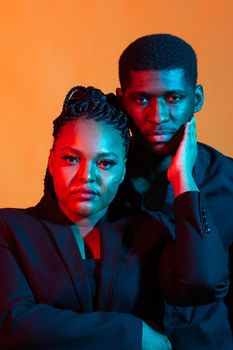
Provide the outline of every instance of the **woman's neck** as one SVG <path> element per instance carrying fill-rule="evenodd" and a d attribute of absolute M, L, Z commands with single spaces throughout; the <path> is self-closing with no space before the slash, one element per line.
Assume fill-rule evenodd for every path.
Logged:
<path fill-rule="evenodd" d="M 58 202 L 59 207 L 60 209 L 69 220 L 74 224 L 78 226 L 83 233 L 88 232 L 103 218 L 106 213 L 108 209 L 109 208 L 105 208 L 101 210 L 96 213 L 90 215 L 84 216 L 78 214 L 70 211 L 60 203 Z"/>
<path fill-rule="evenodd" d="M 68 218 L 73 223 L 72 227 L 73 226 L 72 230 L 76 241 L 79 247 L 80 253 L 83 259 L 85 259 L 90 256 L 94 259 L 100 259 L 101 255 L 100 246 L 100 233 L 99 228 L 97 224 L 103 217 L 106 213 L 108 208 L 106 208 L 92 215 L 86 216 L 81 216 L 74 213 L 69 212 L 66 208 L 59 204 L 61 210 Z M 88 251 L 88 256 L 87 254 Z"/>

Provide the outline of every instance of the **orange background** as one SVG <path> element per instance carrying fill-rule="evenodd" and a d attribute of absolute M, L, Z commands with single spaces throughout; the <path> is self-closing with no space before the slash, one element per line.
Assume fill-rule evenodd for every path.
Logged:
<path fill-rule="evenodd" d="M 197 115 L 199 140 L 204 141 L 228 155 L 233 156 L 232 130 L 233 126 L 232 108 L 233 98 L 233 41 L 232 36 L 233 6 L 231 0 L 182 0 L 149 0 L 102 0 L 98 1 L 70 0 L 13 0 L 9 2 L 1 1 L 0 23 L 1 47 L 0 65 L 1 73 L 1 117 L 0 140 L 1 153 L 0 192 L 0 206 L 27 206 L 35 204 L 43 193 L 43 179 L 49 150 L 52 140 L 52 120 L 59 114 L 65 93 L 74 85 L 93 85 L 107 92 L 114 91 L 118 85 L 117 67 L 119 55 L 128 44 L 139 36 L 155 32 L 171 33 L 182 37 L 195 48 L 199 59 L 199 82 L 203 83 L 205 91 L 205 104 L 203 110 Z"/>

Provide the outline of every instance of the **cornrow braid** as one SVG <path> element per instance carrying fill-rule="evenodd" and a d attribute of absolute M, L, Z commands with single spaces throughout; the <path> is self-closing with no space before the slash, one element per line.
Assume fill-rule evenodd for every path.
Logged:
<path fill-rule="evenodd" d="M 70 89 L 65 98 L 63 105 L 63 109 L 61 113 L 53 122 L 53 132 L 54 142 L 55 142 L 63 127 L 67 122 L 82 119 L 87 119 L 105 123 L 111 125 L 115 129 L 119 131 L 125 148 L 125 152 L 127 155 L 130 141 L 130 133 L 128 124 L 128 120 L 124 112 L 120 108 L 117 102 L 116 96 L 112 94 L 105 95 L 101 90 L 91 87 L 76 86 Z M 44 192 L 47 192 L 51 186 L 53 180 L 47 168 L 44 180 Z"/>
<path fill-rule="evenodd" d="M 120 108 L 117 102 L 116 96 L 112 94 L 105 95 L 101 90 L 91 87 L 76 86 L 68 91 L 64 101 L 62 113 L 53 122 L 53 134 L 55 141 L 58 136 L 64 124 L 70 121 L 80 119 L 92 119 L 98 122 L 104 122 L 107 124 L 111 125 L 116 129 L 120 131 L 127 152 L 130 140 L 130 136 L 128 124 L 128 120 L 124 112 Z"/>
<path fill-rule="evenodd" d="M 75 86 L 69 90 L 65 97 L 63 104 L 63 110 L 67 108 L 68 106 L 74 102 L 74 100 L 81 100 L 81 101 L 86 99 L 102 100 L 106 100 L 106 97 L 101 90 L 95 88 L 91 86 L 86 87 L 80 86 Z"/>

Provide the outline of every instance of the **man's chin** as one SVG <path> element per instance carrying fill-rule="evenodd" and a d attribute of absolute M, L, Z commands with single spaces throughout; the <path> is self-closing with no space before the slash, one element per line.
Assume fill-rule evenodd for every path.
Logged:
<path fill-rule="evenodd" d="M 162 156 L 167 156 L 175 152 L 175 146 L 168 142 L 162 142 L 160 143 L 150 143 L 150 147 L 153 152 L 154 153 L 159 156 L 164 157 Z"/>

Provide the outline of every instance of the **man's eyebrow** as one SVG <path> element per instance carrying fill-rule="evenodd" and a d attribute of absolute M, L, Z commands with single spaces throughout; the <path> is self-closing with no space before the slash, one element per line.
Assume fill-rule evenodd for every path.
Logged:
<path fill-rule="evenodd" d="M 78 155 L 82 155 L 82 151 L 80 151 L 80 150 L 70 146 L 65 146 L 60 150 L 63 151 L 69 151 Z M 111 151 L 110 152 L 106 152 L 102 151 L 104 152 L 97 153 L 97 157 L 107 157 L 112 156 L 118 158 L 118 156 L 115 152 Z"/>
<path fill-rule="evenodd" d="M 170 94 L 175 93 L 181 93 L 179 94 L 185 93 L 185 90 L 179 89 L 170 89 L 172 90 L 167 89 L 166 92 L 166 93 Z"/>
<path fill-rule="evenodd" d="M 139 90 L 134 90 L 136 91 L 132 91 L 128 94 L 131 96 L 138 95 L 151 96 L 155 95 L 155 92 L 150 91 L 149 93 L 149 91 Z M 164 94 L 181 93 L 185 93 L 185 90 L 180 89 L 176 89 L 172 88 L 174 89 L 167 89 L 163 91 Z"/>
<path fill-rule="evenodd" d="M 81 151 L 77 149 L 70 146 L 65 146 L 61 148 L 61 151 L 70 151 L 77 154 L 81 154 Z"/>

